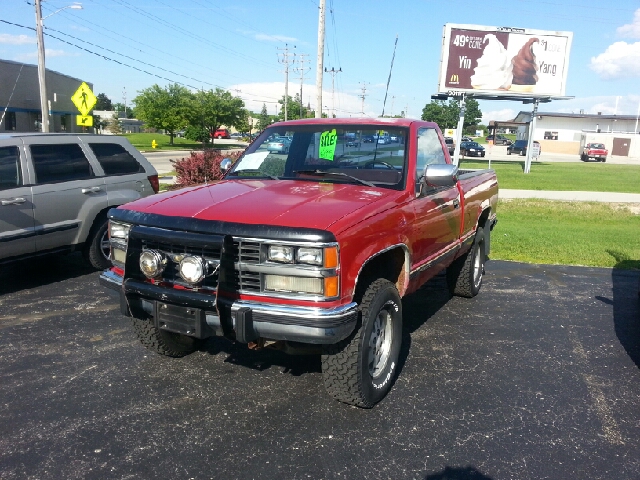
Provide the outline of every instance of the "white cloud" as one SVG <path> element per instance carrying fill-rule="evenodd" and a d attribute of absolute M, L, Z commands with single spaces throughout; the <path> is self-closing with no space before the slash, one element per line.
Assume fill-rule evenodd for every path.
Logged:
<path fill-rule="evenodd" d="M 483 112 L 481 124 L 488 125 L 490 121 L 506 121 L 514 119 L 518 112 L 512 109 L 505 108 L 505 109 L 496 110 Z"/>
<path fill-rule="evenodd" d="M 592 57 L 589 67 L 603 79 L 612 79 L 634 77 L 640 77 L 640 42 L 630 44 L 625 42 L 616 42 L 608 47 L 605 52 L 595 57 Z"/>
<path fill-rule="evenodd" d="M 635 11 L 633 22 L 622 26 L 617 29 L 617 34 L 622 37 L 629 38 L 640 38 L 640 9 Z"/>
<path fill-rule="evenodd" d="M 270 116 L 280 111 L 280 105 L 276 102 L 284 96 L 284 82 L 237 84 L 227 87 L 229 91 L 243 99 L 248 110 L 259 113 L 264 103 Z M 336 117 L 361 117 L 362 100 L 356 95 L 345 93 L 335 92 L 335 103 Z M 303 84 L 303 99 L 304 105 L 310 104 L 313 110 L 316 105 L 316 86 L 311 84 Z M 330 113 L 333 104 L 332 93 L 323 89 L 323 112 Z M 290 81 L 289 88 L 289 96 L 294 97 L 299 91 L 300 85 Z M 381 112 L 374 112 L 371 107 L 365 103 L 365 116 L 378 116 Z"/>
<path fill-rule="evenodd" d="M 79 56 L 79 54 L 73 54 L 66 52 L 63 50 L 45 49 L 45 58 L 61 57 L 68 56 Z M 27 61 L 38 57 L 37 51 L 18 55 L 15 58 L 15 60 L 20 61 Z"/>
<path fill-rule="evenodd" d="M 288 42 L 292 43 L 297 41 L 297 39 L 292 37 L 288 37 L 281 35 L 271 35 L 260 33 L 255 34 L 255 39 L 259 41 L 283 42 Z"/>
<path fill-rule="evenodd" d="M 6 34 L 2 33 L 4 34 L 0 34 L 0 44 L 22 45 L 29 44 L 36 44 L 36 37 L 32 37 L 25 35 L 16 35 Z"/>

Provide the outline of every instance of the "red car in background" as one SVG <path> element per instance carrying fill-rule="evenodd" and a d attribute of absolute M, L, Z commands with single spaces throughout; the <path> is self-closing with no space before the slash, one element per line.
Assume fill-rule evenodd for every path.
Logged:
<path fill-rule="evenodd" d="M 581 160 L 584 162 L 588 161 L 593 158 L 596 161 L 602 162 L 606 162 L 608 151 L 603 143 L 587 143 L 583 148 L 581 152 Z"/>
<path fill-rule="evenodd" d="M 217 129 L 213 135 L 212 135 L 214 139 L 221 139 L 219 138 L 226 139 L 230 139 L 231 137 L 229 130 L 225 128 L 221 128 L 223 129 Z"/>

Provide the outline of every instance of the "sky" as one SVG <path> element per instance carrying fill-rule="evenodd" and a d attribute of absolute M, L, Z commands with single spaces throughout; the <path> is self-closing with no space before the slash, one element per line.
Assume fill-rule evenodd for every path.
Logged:
<path fill-rule="evenodd" d="M 82 9 L 64 8 L 75 3 L 62 0 L 43 0 L 47 68 L 92 83 L 94 94 L 104 93 L 114 102 L 130 104 L 139 91 L 153 85 L 179 83 L 192 90 L 223 88 L 242 98 L 247 108 L 257 113 L 266 105 L 268 113 L 274 114 L 285 91 L 285 66 L 289 61 L 288 90 L 292 97 L 302 89 L 303 102 L 315 109 L 319 11 L 319 0 L 281 0 L 275 3 L 258 0 L 82 0 Z M 450 23 L 574 32 L 565 95 L 573 98 L 540 105 L 541 112 L 637 115 L 640 110 L 640 0 L 511 0 L 503 2 L 404 0 L 394 2 L 375 0 L 326 0 L 324 67 L 335 72 L 323 74 L 323 111 L 342 117 L 380 116 L 386 94 L 385 114 L 418 118 L 437 90 L 444 24 Z M 0 0 L 0 59 L 37 64 L 34 0 Z M 484 121 L 513 119 L 519 111 L 530 111 L 532 106 L 515 101 L 479 101 Z"/>

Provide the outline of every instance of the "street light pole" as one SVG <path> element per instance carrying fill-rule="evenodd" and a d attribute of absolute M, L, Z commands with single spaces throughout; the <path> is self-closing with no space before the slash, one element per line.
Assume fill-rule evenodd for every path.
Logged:
<path fill-rule="evenodd" d="M 38 54 L 38 76 L 39 82 L 42 124 L 41 131 L 48 133 L 49 131 L 49 119 L 47 102 L 46 81 L 45 58 L 45 53 L 43 37 L 43 26 L 41 8 L 41 0 L 35 0 L 36 28 L 37 32 Z"/>
<path fill-rule="evenodd" d="M 43 34 L 43 20 L 41 6 L 41 0 L 35 0 L 36 30 L 37 34 L 38 54 L 38 74 L 40 94 L 41 111 L 42 121 L 42 132 L 50 132 L 49 119 L 49 111 L 47 98 L 46 79 L 45 56 L 45 52 Z M 81 4 L 75 3 L 72 5 L 66 6 L 55 11 L 46 17 L 53 15 L 66 8 L 77 9 L 82 9 Z"/>

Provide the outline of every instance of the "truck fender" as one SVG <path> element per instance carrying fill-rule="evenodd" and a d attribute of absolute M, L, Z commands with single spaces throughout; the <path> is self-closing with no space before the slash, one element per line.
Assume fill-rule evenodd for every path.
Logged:
<path fill-rule="evenodd" d="M 365 268 L 382 255 L 395 249 L 402 249 L 404 256 L 403 264 L 400 272 L 398 272 L 397 278 L 387 278 L 394 283 L 401 297 L 402 297 L 407 290 L 409 285 L 410 275 L 410 254 L 407 238 L 402 241 L 381 249 L 373 253 L 364 253 L 355 259 L 355 263 L 360 265 L 358 272 L 354 280 L 352 293 L 354 296 L 359 281 L 361 281 L 363 272 Z"/>

